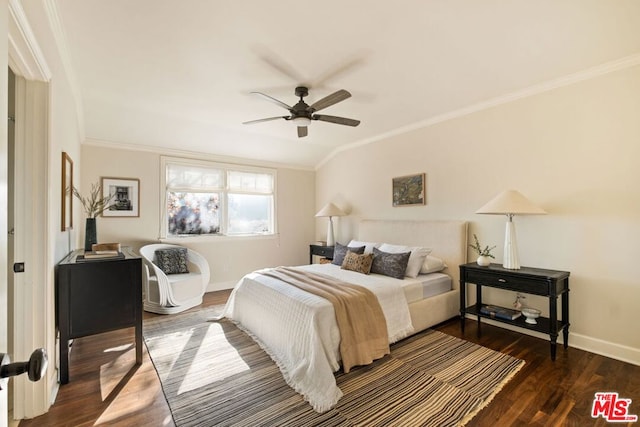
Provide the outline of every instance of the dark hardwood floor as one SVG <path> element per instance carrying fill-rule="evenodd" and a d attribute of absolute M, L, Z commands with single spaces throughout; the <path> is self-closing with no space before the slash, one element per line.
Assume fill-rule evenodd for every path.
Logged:
<path fill-rule="evenodd" d="M 572 348 L 564 350 L 560 345 L 556 362 L 551 362 L 549 355 L 549 342 L 483 323 L 481 338 L 476 338 L 476 323 L 467 319 L 465 335 L 461 336 L 459 319 L 455 319 L 434 328 L 441 331 L 526 360 L 526 365 L 503 389 L 492 402 L 469 422 L 467 426 L 604 426 L 608 424 L 603 418 L 591 419 L 591 410 L 595 392 L 616 391 L 621 398 L 632 399 L 630 414 L 640 415 L 640 367 Z M 21 421 L 19 426 L 83 426 L 106 425 L 131 426 L 174 426 L 173 422 L 156 373 L 145 349 L 142 366 L 135 366 L 134 334 L 131 328 L 74 340 L 70 363 L 70 382 L 60 388 L 56 401 L 48 413 L 34 419 Z M 223 304 L 229 295 L 228 291 L 206 293 L 204 305 Z M 145 313 L 145 318 L 156 315 Z"/>

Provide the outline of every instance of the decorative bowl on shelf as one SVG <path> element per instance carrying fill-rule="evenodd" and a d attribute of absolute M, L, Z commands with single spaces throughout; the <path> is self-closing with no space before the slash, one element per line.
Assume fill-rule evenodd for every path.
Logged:
<path fill-rule="evenodd" d="M 521 311 L 522 313 L 526 318 L 525 322 L 529 324 L 537 324 L 537 322 L 535 319 L 539 317 L 541 313 L 541 311 L 537 309 L 533 308 L 523 308 Z"/>

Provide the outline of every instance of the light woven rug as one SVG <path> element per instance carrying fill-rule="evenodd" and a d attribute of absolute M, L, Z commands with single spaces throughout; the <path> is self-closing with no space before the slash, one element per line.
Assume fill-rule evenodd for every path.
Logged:
<path fill-rule="evenodd" d="M 285 383 L 277 366 L 253 340 L 229 321 L 213 322 L 206 321 L 220 311 L 220 306 L 194 312 L 153 318 L 144 321 L 144 338 L 177 426 L 447 426 L 464 425 L 494 397 L 525 363 L 521 360 L 433 330 L 426 331 L 393 345 L 390 355 L 368 366 L 354 369 L 348 374 L 336 373 L 337 384 L 345 394 L 335 408 L 319 415 L 292 389 Z"/>

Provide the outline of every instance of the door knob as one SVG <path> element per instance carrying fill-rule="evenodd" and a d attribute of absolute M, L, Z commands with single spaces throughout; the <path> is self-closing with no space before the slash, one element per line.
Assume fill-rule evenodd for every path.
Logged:
<path fill-rule="evenodd" d="M 27 372 L 29 380 L 34 381 L 39 381 L 46 372 L 48 361 L 46 350 L 44 348 L 40 348 L 33 351 L 28 361 L 20 362 L 10 363 L 10 359 L 8 354 L 0 353 L 0 390 L 4 389 L 6 385 L 8 377 L 15 376 Z"/>

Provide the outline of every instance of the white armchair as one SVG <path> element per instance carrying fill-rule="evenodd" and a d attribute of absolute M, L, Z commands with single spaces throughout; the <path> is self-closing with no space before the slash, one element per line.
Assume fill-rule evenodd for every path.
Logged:
<path fill-rule="evenodd" d="M 209 283 L 210 273 L 208 263 L 204 257 L 191 249 L 187 249 L 188 273 L 176 274 L 165 274 L 156 263 L 156 251 L 161 249 L 180 248 L 185 247 L 169 244 L 150 244 L 139 249 L 142 257 L 145 271 L 143 275 L 144 310 L 160 314 L 171 314 L 180 312 L 201 304 L 203 296 Z"/>

